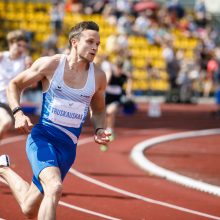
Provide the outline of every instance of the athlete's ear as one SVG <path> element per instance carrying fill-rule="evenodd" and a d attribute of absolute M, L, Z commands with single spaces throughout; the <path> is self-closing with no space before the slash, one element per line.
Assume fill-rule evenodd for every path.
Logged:
<path fill-rule="evenodd" d="M 71 41 L 71 43 L 72 47 L 76 48 L 78 40 L 75 38 L 74 37 Z"/>

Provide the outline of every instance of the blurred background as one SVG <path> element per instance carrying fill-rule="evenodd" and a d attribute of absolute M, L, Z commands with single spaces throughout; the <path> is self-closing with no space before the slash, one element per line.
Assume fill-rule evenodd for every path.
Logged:
<path fill-rule="evenodd" d="M 0 51 L 7 50 L 6 34 L 11 30 L 20 29 L 25 30 L 29 41 L 28 54 L 35 60 L 41 56 L 50 56 L 57 53 L 68 53 L 68 34 L 71 27 L 84 20 L 94 20 L 100 27 L 101 43 L 96 62 L 105 71 L 111 71 L 112 67 L 120 60 L 124 72 L 130 75 L 132 82 L 131 87 L 133 100 L 147 101 L 154 96 L 168 103 L 198 103 L 200 99 L 219 103 L 220 69 L 219 24 L 220 0 L 184 0 L 180 1 L 176 0 L 167 1 L 145 0 L 140 1 L 132 0 L 61 0 L 0 0 Z M 39 103 L 41 95 L 37 95 L 41 85 L 37 86 L 29 89 L 24 95 L 23 102 Z"/>

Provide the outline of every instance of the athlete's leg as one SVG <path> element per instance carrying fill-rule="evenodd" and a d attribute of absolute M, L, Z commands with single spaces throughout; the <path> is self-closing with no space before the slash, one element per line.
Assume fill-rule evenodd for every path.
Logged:
<path fill-rule="evenodd" d="M 62 183 L 61 176 L 59 168 L 55 167 L 48 167 L 44 169 L 40 172 L 39 178 L 41 183 L 43 187 L 44 192 L 44 196 L 41 204 L 40 207 L 38 215 L 38 219 L 51 220 L 55 220 L 56 218 L 56 209 L 60 198 L 62 193 Z"/>
<path fill-rule="evenodd" d="M 42 195 L 36 186 L 32 183 L 30 185 L 16 173 L 9 167 L 4 167 L 0 166 L 0 175 L 8 184 L 12 192 L 15 197 L 21 208 L 23 213 L 29 218 L 31 218 L 36 217 L 36 216 L 38 212 L 39 206 L 43 196 Z"/>
<path fill-rule="evenodd" d="M 58 145 L 58 141 L 54 141 L 53 139 L 46 136 L 46 132 L 43 132 L 43 126 L 37 125 L 32 129 L 31 135 L 29 135 L 27 140 L 26 147 L 26 151 L 29 161 L 31 165 L 34 176 L 33 179 L 34 184 L 38 187 L 39 191 L 43 193 L 43 199 L 40 206 L 38 214 L 38 219 L 48 220 L 55 219 L 56 215 L 56 208 L 61 195 L 62 189 L 62 180 L 60 170 L 57 165 L 60 164 L 65 163 L 65 160 L 57 161 L 57 156 L 58 154 L 54 146 L 55 144 Z M 57 147 L 61 150 L 63 145 Z"/>
<path fill-rule="evenodd" d="M 9 113 L 8 114 L 7 110 L 2 107 L 0 107 L 0 140 L 1 138 L 4 133 L 4 132 L 8 131 L 11 127 L 13 123 L 13 120 Z"/>
<path fill-rule="evenodd" d="M 106 109 L 107 116 L 106 118 L 107 128 L 112 130 L 113 132 L 115 125 L 115 121 L 116 115 L 118 108 L 119 104 L 116 102 L 112 102 L 114 103 L 109 104 Z"/>

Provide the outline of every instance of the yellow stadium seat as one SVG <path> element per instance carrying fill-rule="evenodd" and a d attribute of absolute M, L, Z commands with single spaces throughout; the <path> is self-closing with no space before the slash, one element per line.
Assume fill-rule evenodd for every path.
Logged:
<path fill-rule="evenodd" d="M 189 49 L 190 50 L 186 50 L 185 53 L 185 57 L 189 59 L 193 59 L 194 57 L 194 51 Z"/>

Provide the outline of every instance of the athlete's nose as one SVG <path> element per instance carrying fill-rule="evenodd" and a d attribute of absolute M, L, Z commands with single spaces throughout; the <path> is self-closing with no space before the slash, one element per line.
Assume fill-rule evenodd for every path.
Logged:
<path fill-rule="evenodd" d="M 97 51 L 98 47 L 95 43 L 92 47 L 92 51 L 93 50 Z"/>

